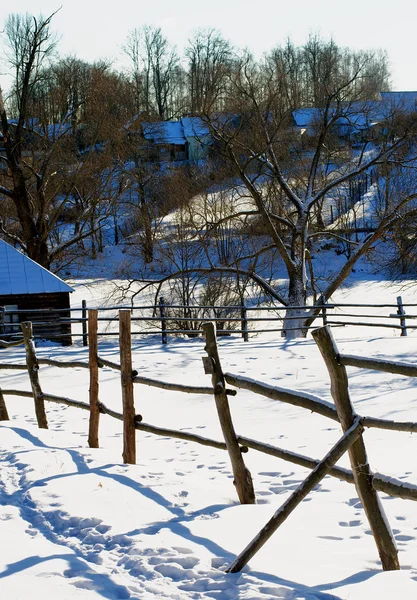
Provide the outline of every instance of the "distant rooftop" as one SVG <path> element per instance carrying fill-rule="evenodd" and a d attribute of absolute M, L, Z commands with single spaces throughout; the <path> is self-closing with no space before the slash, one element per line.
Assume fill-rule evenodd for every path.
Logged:
<path fill-rule="evenodd" d="M 19 251 L 0 239 L 0 295 L 34 294 L 41 293 L 73 292 L 72 288 L 55 275 L 29 258 Z"/>
<path fill-rule="evenodd" d="M 184 145 L 186 142 L 181 121 L 162 121 L 164 122 L 146 123 L 143 124 L 143 134 L 145 139 L 152 140 L 158 144 L 167 144 Z"/>

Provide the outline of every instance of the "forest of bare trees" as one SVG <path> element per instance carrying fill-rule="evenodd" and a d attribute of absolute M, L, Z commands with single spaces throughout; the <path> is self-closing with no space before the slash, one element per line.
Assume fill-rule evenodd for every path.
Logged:
<path fill-rule="evenodd" d="M 185 299 L 198 283 L 204 283 L 207 291 L 231 289 L 233 297 L 243 298 L 249 285 L 256 285 L 265 296 L 297 309 L 288 310 L 288 335 L 299 335 L 314 317 L 321 297 L 329 298 L 351 272 L 359 258 L 368 253 L 379 239 L 389 240 L 399 256 L 402 270 L 410 265 L 414 236 L 398 225 L 414 222 L 416 188 L 413 174 L 415 118 L 396 107 L 380 107 L 379 93 L 389 89 L 388 57 L 382 52 L 354 51 L 313 35 L 300 47 L 287 40 L 259 59 L 236 49 L 214 29 L 197 30 L 181 57 L 160 29 L 145 25 L 130 30 L 122 50 L 128 67 L 118 72 L 106 61 L 88 63 L 74 56 L 60 57 L 53 29 L 53 14 L 46 18 L 11 14 L 2 33 L 6 59 L 14 80 L 10 90 L 0 89 L 1 146 L 0 161 L 1 235 L 45 267 L 63 268 L 78 255 L 96 256 L 103 248 L 103 230 L 117 244 L 124 235 L 138 241 L 144 272 L 156 257 L 164 264 L 163 277 L 155 283 L 180 281 Z M 167 170 L 142 151 L 143 138 L 130 132 L 128 124 L 176 119 L 186 116 L 198 116 L 211 134 L 211 150 L 204 165 L 178 164 Z M 370 230 L 351 239 L 351 223 L 331 222 L 325 218 L 326 206 L 335 204 L 366 177 L 372 177 L 379 205 L 375 211 L 378 219 Z M 342 267 L 325 277 L 315 272 L 314 256 L 332 242 L 344 243 L 348 251 Z M 373 137 L 343 137 L 340 130 L 360 121 L 381 121 Z M 292 126 L 294 111 L 316 109 L 308 134 Z M 169 239 L 156 234 L 162 218 L 172 210 L 177 210 Z M 284 269 L 287 284 L 278 286 L 273 278 L 277 269 Z"/>

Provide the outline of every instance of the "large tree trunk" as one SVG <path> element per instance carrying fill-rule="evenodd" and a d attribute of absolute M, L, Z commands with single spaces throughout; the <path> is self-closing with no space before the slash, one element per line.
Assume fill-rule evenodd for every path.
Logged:
<path fill-rule="evenodd" d="M 291 257 L 293 266 L 289 273 L 289 285 L 288 296 L 289 308 L 287 308 L 284 319 L 282 336 L 288 339 L 293 339 L 299 337 L 305 337 L 307 332 L 305 328 L 306 320 L 307 285 L 306 262 L 305 257 L 306 251 L 307 229 L 307 215 L 301 215 L 295 229 L 291 245 Z M 294 309 L 289 307 L 296 307 Z"/>
<path fill-rule="evenodd" d="M 289 296 L 288 294 L 289 306 L 285 313 L 282 335 L 288 339 L 292 339 L 300 337 L 306 337 L 307 329 L 305 329 L 307 312 L 306 308 L 306 285 L 305 266 L 304 261 L 296 268 L 294 273 L 290 275 L 289 282 Z"/>

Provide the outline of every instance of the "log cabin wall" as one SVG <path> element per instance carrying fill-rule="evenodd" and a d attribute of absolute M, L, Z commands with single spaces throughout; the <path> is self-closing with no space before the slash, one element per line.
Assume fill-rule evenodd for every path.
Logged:
<path fill-rule="evenodd" d="M 70 311 L 61 310 L 70 308 L 69 292 L 56 292 L 54 293 L 18 294 L 14 295 L 0 295 L 0 306 L 17 306 L 19 310 L 33 310 L 34 312 L 18 314 L 18 322 L 29 321 L 33 323 L 34 338 L 43 338 L 66 345 L 72 345 L 71 330 L 71 324 L 61 322 L 70 318 Z M 40 309 L 48 309 L 48 312 L 35 312 Z M 4 331 L 4 327 L 0 326 Z"/>

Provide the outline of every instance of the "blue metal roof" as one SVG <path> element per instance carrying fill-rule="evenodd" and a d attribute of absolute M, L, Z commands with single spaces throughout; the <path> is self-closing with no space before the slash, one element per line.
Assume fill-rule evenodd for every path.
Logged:
<path fill-rule="evenodd" d="M 0 239 L 0 295 L 34 294 L 41 293 L 71 292 L 74 290 L 58 277 L 23 254 L 5 242 L 6 241 Z"/>

